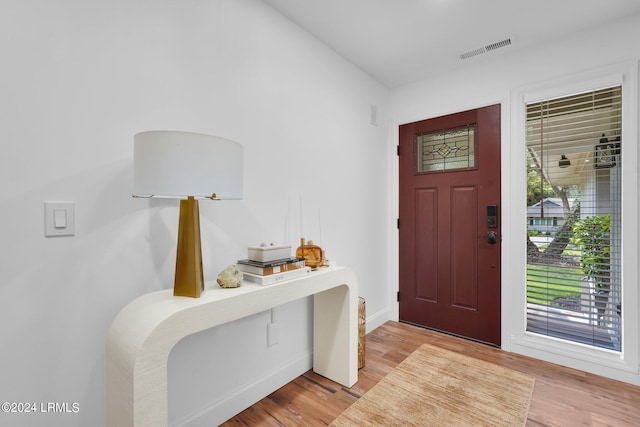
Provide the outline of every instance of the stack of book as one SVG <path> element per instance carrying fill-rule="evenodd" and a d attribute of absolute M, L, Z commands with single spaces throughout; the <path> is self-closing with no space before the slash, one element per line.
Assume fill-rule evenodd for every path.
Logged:
<path fill-rule="evenodd" d="M 249 259 L 245 259 L 237 261 L 237 267 L 243 274 L 243 279 L 263 285 L 267 285 L 305 276 L 311 272 L 310 268 L 305 266 L 304 258 L 291 257 L 283 259 L 268 261 L 258 261 Z"/>

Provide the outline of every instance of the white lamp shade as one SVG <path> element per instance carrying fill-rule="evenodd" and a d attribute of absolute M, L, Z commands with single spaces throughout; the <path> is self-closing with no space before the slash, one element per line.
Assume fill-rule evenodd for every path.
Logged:
<path fill-rule="evenodd" d="M 200 199 L 204 198 L 225 199 L 241 199 L 243 195 L 243 147 L 236 142 L 215 136 L 189 132 L 169 131 L 148 131 L 139 133 L 134 136 L 134 184 L 133 195 L 139 197 L 185 198 L 191 196 Z"/>

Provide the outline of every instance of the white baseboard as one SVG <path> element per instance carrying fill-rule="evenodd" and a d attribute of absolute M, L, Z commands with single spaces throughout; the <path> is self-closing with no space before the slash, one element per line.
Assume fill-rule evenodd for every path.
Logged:
<path fill-rule="evenodd" d="M 392 307 L 388 307 L 370 316 L 367 316 L 366 321 L 366 333 L 368 333 L 390 320 L 395 320 L 393 317 L 393 311 Z"/>
<path fill-rule="evenodd" d="M 229 419 L 304 373 L 312 368 L 313 352 L 309 351 L 286 364 L 266 374 L 252 383 L 241 385 L 227 395 L 212 402 L 192 414 L 186 416 L 171 424 L 172 427 L 208 427 L 218 425 Z"/>

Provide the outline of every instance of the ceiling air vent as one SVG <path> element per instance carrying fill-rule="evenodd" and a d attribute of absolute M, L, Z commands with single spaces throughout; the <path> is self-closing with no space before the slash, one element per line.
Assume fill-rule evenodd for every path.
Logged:
<path fill-rule="evenodd" d="M 460 55 L 460 58 L 463 59 L 468 59 L 468 58 L 482 54 L 486 52 L 485 48 L 479 48 L 464 53 Z"/>
<path fill-rule="evenodd" d="M 487 45 L 486 46 L 471 50 L 467 52 L 460 54 L 460 59 L 466 59 L 495 50 L 501 48 L 509 46 L 512 42 L 510 37 L 501 41 Z"/>
<path fill-rule="evenodd" d="M 509 38 L 504 40 L 485 46 L 486 51 L 490 51 L 504 47 L 508 47 L 511 43 L 511 39 Z"/>

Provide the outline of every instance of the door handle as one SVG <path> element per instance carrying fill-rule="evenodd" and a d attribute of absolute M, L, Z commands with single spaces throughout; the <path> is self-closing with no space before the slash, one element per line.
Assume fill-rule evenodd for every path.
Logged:
<path fill-rule="evenodd" d="M 498 236 L 497 232 L 493 231 L 489 231 L 485 236 L 478 236 L 478 239 L 486 239 L 489 244 L 496 244 L 498 241 Z"/>

